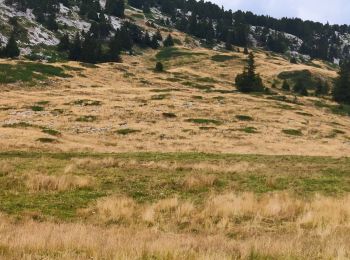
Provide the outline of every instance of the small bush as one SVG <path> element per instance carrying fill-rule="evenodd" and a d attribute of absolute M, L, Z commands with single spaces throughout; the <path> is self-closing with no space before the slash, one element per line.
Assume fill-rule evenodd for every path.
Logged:
<path fill-rule="evenodd" d="M 44 107 L 38 106 L 33 106 L 31 107 L 30 107 L 32 111 L 39 112 L 44 111 Z"/>
<path fill-rule="evenodd" d="M 177 116 L 173 113 L 163 113 L 163 115 L 162 113 L 163 117 L 168 118 L 176 118 Z"/>
<path fill-rule="evenodd" d="M 37 140 L 38 142 L 47 143 L 58 143 L 58 140 L 57 139 L 49 138 L 38 138 Z"/>
<path fill-rule="evenodd" d="M 249 116 L 245 115 L 236 115 L 236 118 L 241 121 L 253 121 L 253 118 Z"/>
<path fill-rule="evenodd" d="M 156 64 L 155 71 L 158 72 L 163 72 L 164 71 L 164 67 L 162 63 L 161 62 L 157 62 Z"/>

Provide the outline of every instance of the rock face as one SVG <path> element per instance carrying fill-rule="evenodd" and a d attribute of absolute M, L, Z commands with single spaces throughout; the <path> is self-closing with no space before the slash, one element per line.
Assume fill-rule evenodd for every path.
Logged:
<path fill-rule="evenodd" d="M 32 9 L 21 10 L 16 4 L 9 5 L 5 0 L 0 0 L 0 46 L 4 46 L 8 41 L 10 34 L 14 27 L 10 19 L 16 17 L 19 28 L 17 35 L 17 42 L 20 47 L 22 56 L 29 55 L 35 48 L 35 55 L 41 57 L 49 56 L 45 50 L 59 43 L 59 37 L 66 33 L 72 36 L 78 32 L 87 32 L 95 21 L 87 15 L 81 15 L 82 12 L 78 6 L 72 6 L 68 7 L 61 3 L 57 7 L 57 11 L 54 17 L 58 27 L 54 30 L 50 30 L 48 26 L 45 26 L 38 21 L 40 20 Z M 291 34 L 282 31 L 278 31 L 265 27 L 248 25 L 249 31 L 247 37 L 249 46 L 269 48 L 268 38 L 275 40 L 277 38 L 282 41 L 284 45 L 283 52 L 302 61 L 306 61 L 310 59 L 310 55 L 303 55 L 303 39 Z M 112 36 L 116 30 L 120 28 L 123 22 L 127 20 L 142 26 L 154 26 L 160 21 L 168 21 L 167 27 L 175 27 L 178 22 L 173 21 L 171 17 L 161 12 L 159 8 L 152 7 L 149 14 L 144 15 L 142 10 L 127 6 L 126 9 L 126 15 L 124 19 L 119 18 L 115 16 L 104 14 L 105 17 L 112 30 L 110 36 Z M 342 32 L 332 29 L 333 34 L 327 39 L 320 42 L 328 42 L 328 53 L 327 60 L 338 65 L 341 60 L 350 56 L 350 34 L 346 32 Z M 100 5 L 101 11 L 96 11 L 98 15 L 105 11 L 106 1 L 100 1 Z M 319 42 L 324 36 L 315 34 L 311 36 L 313 42 Z M 177 12 L 187 18 L 191 16 L 191 13 L 185 13 L 178 8 Z M 214 49 L 225 44 L 219 43 Z M 217 24 L 213 23 L 214 27 L 214 31 Z M 47 13 L 42 15 L 48 17 Z"/>

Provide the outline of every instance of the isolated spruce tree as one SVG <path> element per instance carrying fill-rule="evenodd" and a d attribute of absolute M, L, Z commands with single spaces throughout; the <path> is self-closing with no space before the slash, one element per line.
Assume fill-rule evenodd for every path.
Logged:
<path fill-rule="evenodd" d="M 264 87 L 262 80 L 259 74 L 256 74 L 256 69 L 254 57 L 252 51 L 249 55 L 247 63 L 242 74 L 237 75 L 237 76 L 235 80 L 236 84 L 238 90 L 245 93 L 256 92 L 263 92 L 265 88 Z"/>
<path fill-rule="evenodd" d="M 290 91 L 290 85 L 289 84 L 285 79 L 282 85 L 282 89 L 286 91 Z"/>
<path fill-rule="evenodd" d="M 2 49 L 1 54 L 2 57 L 10 58 L 14 58 L 19 56 L 20 55 L 20 51 L 17 44 L 14 34 L 13 32 L 10 37 L 6 46 Z"/>
<path fill-rule="evenodd" d="M 348 60 L 341 64 L 340 68 L 333 92 L 333 99 L 339 103 L 343 103 L 350 104 L 350 61 Z"/>
<path fill-rule="evenodd" d="M 164 39 L 164 43 L 163 41 L 164 47 L 169 47 L 174 46 L 174 41 L 171 35 L 170 33 L 165 40 Z"/>
<path fill-rule="evenodd" d="M 158 72 L 163 72 L 164 71 L 164 67 L 162 63 L 161 62 L 157 62 L 156 64 L 155 71 Z"/>

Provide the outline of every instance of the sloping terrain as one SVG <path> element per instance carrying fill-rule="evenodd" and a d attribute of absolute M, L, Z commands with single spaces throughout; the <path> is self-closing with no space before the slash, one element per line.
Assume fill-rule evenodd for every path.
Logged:
<path fill-rule="evenodd" d="M 102 64 L 88 68 L 76 63 L 53 64 L 49 66 L 61 68 L 67 76 L 50 78 L 46 83 L 14 83 L 2 86 L 3 91 L 0 103 L 1 137 L 0 142 L 3 150 L 23 149 L 27 150 L 119 152 L 132 151 L 186 151 L 275 154 L 319 155 L 342 156 L 348 155 L 350 150 L 349 135 L 349 119 L 338 106 L 325 98 L 305 97 L 297 97 L 279 89 L 282 81 L 278 76 L 282 72 L 308 70 L 314 76 L 330 81 L 336 76 L 336 71 L 325 64 L 316 60 L 312 65 L 292 64 L 281 56 L 256 50 L 257 67 L 268 87 L 275 84 L 274 94 L 258 95 L 247 95 L 236 92 L 233 83 L 235 75 L 241 71 L 245 63 L 246 56 L 241 52 L 220 52 L 197 48 L 193 49 L 179 46 L 174 48 L 150 51 L 140 56 L 125 56 L 122 64 Z M 153 70 L 156 60 L 160 60 L 165 64 L 166 72 L 157 74 Z M 16 64 L 5 60 L 1 64 Z M 181 39 L 182 35 L 176 35 Z"/>

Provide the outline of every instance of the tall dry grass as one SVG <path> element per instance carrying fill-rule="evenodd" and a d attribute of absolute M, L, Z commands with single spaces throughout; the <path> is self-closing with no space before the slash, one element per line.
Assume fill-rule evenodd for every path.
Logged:
<path fill-rule="evenodd" d="M 153 258 L 158 259 L 255 259 L 273 257 L 277 259 L 348 259 L 350 255 L 350 196 L 342 198 L 332 198 L 317 196 L 311 200 L 298 199 L 286 193 L 278 193 L 259 196 L 250 193 L 238 194 L 229 193 L 210 197 L 205 203 L 199 205 L 179 198 L 170 198 L 146 205 L 139 204 L 129 198 L 112 196 L 99 200 L 93 207 L 93 216 L 88 215 L 87 223 L 59 223 L 27 221 L 14 222 L 4 216 L 0 216 L 0 256 L 9 259 L 125 259 Z"/>
<path fill-rule="evenodd" d="M 26 180 L 26 185 L 28 189 L 34 192 L 45 191 L 60 191 L 71 190 L 79 188 L 84 188 L 91 187 L 94 183 L 91 177 L 72 175 L 56 175 L 34 174 L 28 174 Z"/>

